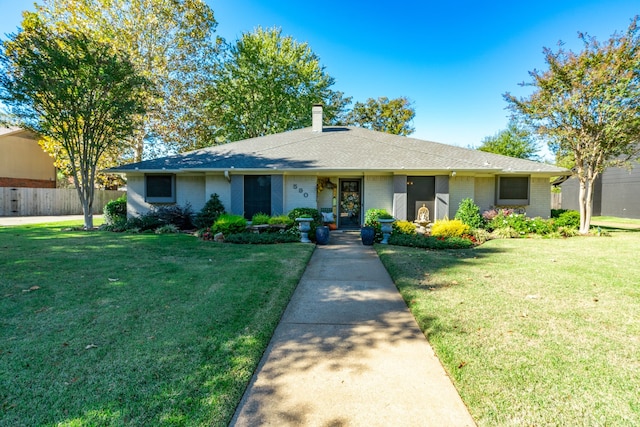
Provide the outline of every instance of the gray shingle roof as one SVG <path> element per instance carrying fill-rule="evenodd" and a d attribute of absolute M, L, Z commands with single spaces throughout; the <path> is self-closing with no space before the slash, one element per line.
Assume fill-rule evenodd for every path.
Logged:
<path fill-rule="evenodd" d="M 354 127 L 325 127 L 323 132 L 314 132 L 308 128 L 244 140 L 185 153 L 111 168 L 112 172 L 190 171 L 253 170 L 290 170 L 373 171 L 460 171 L 497 173 L 504 172 L 552 174 L 559 175 L 570 173 L 566 169 L 531 161 L 513 158 L 475 150 L 395 135 Z"/>

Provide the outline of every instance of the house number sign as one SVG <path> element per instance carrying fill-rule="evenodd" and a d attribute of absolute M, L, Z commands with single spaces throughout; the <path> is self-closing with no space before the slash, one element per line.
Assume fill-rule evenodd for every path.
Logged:
<path fill-rule="evenodd" d="M 294 190 L 297 189 L 300 194 L 304 193 L 303 196 L 304 198 L 308 198 L 308 193 L 306 192 L 304 192 L 303 188 L 298 188 L 298 186 L 297 184 L 293 184 L 293 188 Z"/>

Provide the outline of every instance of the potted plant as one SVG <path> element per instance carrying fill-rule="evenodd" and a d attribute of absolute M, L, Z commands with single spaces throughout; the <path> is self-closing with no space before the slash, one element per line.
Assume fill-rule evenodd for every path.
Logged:
<path fill-rule="evenodd" d="M 330 235 L 330 231 L 328 226 L 318 226 L 315 231 L 316 237 L 316 243 L 319 245 L 324 245 L 328 244 Z"/>
<path fill-rule="evenodd" d="M 308 237 L 308 234 L 311 228 L 311 222 L 313 221 L 313 217 L 309 214 L 305 214 L 295 219 L 299 225 L 299 229 L 301 233 L 301 243 L 311 243 Z"/>
<path fill-rule="evenodd" d="M 392 225 L 394 221 L 395 223 L 395 218 L 391 215 L 387 213 L 383 213 L 378 216 L 378 222 L 380 223 L 383 236 L 381 243 L 384 244 L 388 244 L 388 240 L 392 232 Z"/>
<path fill-rule="evenodd" d="M 363 245 L 367 245 L 369 246 L 373 245 L 375 237 L 375 231 L 374 227 L 370 226 L 365 226 L 361 228 L 361 237 Z"/>

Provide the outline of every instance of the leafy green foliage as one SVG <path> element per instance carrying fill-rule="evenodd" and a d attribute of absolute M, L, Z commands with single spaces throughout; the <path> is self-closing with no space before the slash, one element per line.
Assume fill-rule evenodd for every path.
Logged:
<path fill-rule="evenodd" d="M 507 129 L 502 130 L 493 136 L 484 138 L 481 144 L 477 149 L 480 151 L 488 152 L 518 158 L 532 160 L 538 160 L 537 152 L 540 148 L 530 132 L 525 128 L 519 125 L 513 118 L 509 123 Z"/>
<path fill-rule="evenodd" d="M 575 173 L 580 183 L 579 198 L 580 224 L 579 231 L 584 234 L 588 233 L 591 219 L 594 181 L 607 166 L 623 164 L 639 153 L 638 136 L 640 132 L 640 105 L 637 101 L 640 97 L 640 36 L 638 26 L 640 17 L 636 16 L 623 34 L 616 33 L 603 43 L 583 33 L 578 36 L 583 42 L 583 50 L 578 53 L 565 50 L 561 44 L 557 52 L 545 47 L 544 54 L 548 70 L 530 72 L 532 82 L 525 84 L 533 89 L 531 95 L 519 98 L 506 93 L 505 97 L 514 114 L 534 129 L 549 145 L 558 158 L 572 157 Z"/>
<path fill-rule="evenodd" d="M 415 116 L 415 111 L 410 100 L 404 97 L 402 97 L 390 100 L 386 97 L 381 97 L 377 99 L 370 98 L 364 103 L 356 102 L 352 110 L 347 114 L 346 118 L 347 124 L 361 127 L 387 133 L 406 136 L 412 134 L 415 129 L 411 126 L 411 122 Z"/>
<path fill-rule="evenodd" d="M 295 221 L 288 216 L 286 215 L 277 215 L 279 216 L 274 216 L 269 219 L 268 224 L 273 225 L 283 224 L 284 225 L 288 227 L 294 226 L 295 222 Z"/>
<path fill-rule="evenodd" d="M 219 198 L 219 194 L 215 193 L 210 196 L 210 199 L 206 202 L 204 207 L 196 215 L 194 219 L 194 223 L 197 228 L 202 228 L 211 227 L 221 214 L 225 213 L 225 209 Z"/>
<path fill-rule="evenodd" d="M 37 16 L 49 25 L 58 28 L 75 28 L 127 55 L 138 72 L 153 82 L 153 90 L 146 91 L 145 102 L 147 113 L 143 116 L 144 126 L 136 135 L 133 147 L 136 161 L 141 160 L 145 157 L 155 157 L 168 151 L 186 151 L 211 145 L 214 141 L 213 131 L 217 128 L 202 106 L 208 102 L 208 89 L 215 75 L 222 40 L 215 37 L 216 22 L 213 11 L 204 0 L 47 0 L 36 6 Z M 121 163 L 122 151 L 113 155 Z"/>
<path fill-rule="evenodd" d="M 566 227 L 571 228 L 578 229 L 580 224 L 580 216 L 579 212 L 575 211 L 567 211 L 560 213 L 558 217 L 554 221 L 555 227 Z"/>
<path fill-rule="evenodd" d="M 461 221 L 472 229 L 476 229 L 482 227 L 484 223 L 483 219 L 480 213 L 480 209 L 471 198 L 464 198 L 460 203 L 457 211 L 454 218 Z"/>
<path fill-rule="evenodd" d="M 313 220 L 310 224 L 310 230 L 308 236 L 310 240 L 315 241 L 316 237 L 316 233 L 315 231 L 317 227 L 323 225 L 321 213 L 317 209 L 313 208 L 295 208 L 288 213 L 288 217 L 295 222 L 295 219 L 307 216 L 313 218 Z"/>
<path fill-rule="evenodd" d="M 239 215 L 234 215 L 225 213 L 220 215 L 213 225 L 212 230 L 213 234 L 219 233 L 223 233 L 225 238 L 233 234 L 241 233 L 246 231 L 247 224 L 247 220 L 243 216 Z"/>
<path fill-rule="evenodd" d="M 451 220 L 439 220 L 435 222 L 432 226 L 431 231 L 431 235 L 435 237 L 442 237 L 446 238 L 455 237 L 460 237 L 469 232 L 470 228 L 468 225 L 457 219 Z"/>
<path fill-rule="evenodd" d="M 392 226 L 393 228 L 393 234 L 404 234 L 411 235 L 416 234 L 416 228 L 415 224 L 409 221 L 405 220 L 400 220 L 394 222 Z"/>
<path fill-rule="evenodd" d="M 389 217 L 394 218 L 384 209 L 372 208 L 365 211 L 364 222 L 364 227 L 374 227 L 374 241 L 378 242 L 382 241 L 383 237 L 381 226 L 378 220 L 381 217 Z"/>
<path fill-rule="evenodd" d="M 114 200 L 109 201 L 105 206 L 103 211 L 104 215 L 104 223 L 108 225 L 113 225 L 119 223 L 126 222 L 127 218 L 127 198 L 126 193 L 120 197 Z"/>
<path fill-rule="evenodd" d="M 261 213 L 258 213 L 254 214 L 251 220 L 251 224 L 254 225 L 264 225 L 269 223 L 270 217 L 268 214 Z"/>
<path fill-rule="evenodd" d="M 93 228 L 92 211 L 97 167 L 105 154 L 125 146 L 139 126 L 139 119 L 145 112 L 145 95 L 150 87 L 150 82 L 138 74 L 134 66 L 125 55 L 116 51 L 108 44 L 95 40 L 91 36 L 76 30 L 67 29 L 56 31 L 48 27 L 33 13 L 26 13 L 22 31 L 3 42 L 0 54 L 0 99 L 18 120 L 18 125 L 56 143 L 49 153 L 66 159 L 84 211 L 86 228 Z"/>
<path fill-rule="evenodd" d="M 224 141 L 234 141 L 311 126 L 311 109 L 313 104 L 322 102 L 325 106 L 324 113 L 329 121 L 336 113 L 333 105 L 335 94 L 329 89 L 335 82 L 324 70 L 318 58 L 306 43 L 299 43 L 291 37 L 283 36 L 281 30 L 276 28 L 268 29 L 257 28 L 253 33 L 244 33 L 239 41 L 230 48 L 229 54 L 212 89 L 208 111 L 217 123 L 223 124 L 216 137 Z"/>
<path fill-rule="evenodd" d="M 427 249 L 434 249 L 438 250 L 447 249 L 465 249 L 473 247 L 474 243 L 470 239 L 458 237 L 444 237 L 426 236 L 418 234 L 408 235 L 410 234 L 392 234 L 389 239 L 389 245 L 406 246 Z"/>

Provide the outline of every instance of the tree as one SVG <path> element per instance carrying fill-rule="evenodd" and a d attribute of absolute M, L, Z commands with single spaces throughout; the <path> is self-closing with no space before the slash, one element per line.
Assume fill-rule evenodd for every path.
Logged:
<path fill-rule="evenodd" d="M 357 102 L 347 116 L 347 123 L 350 125 L 355 125 L 378 131 L 405 136 L 410 135 L 415 129 L 411 127 L 411 122 L 415 116 L 415 111 L 410 101 L 404 97 L 389 100 L 387 97 L 381 97 L 377 99 L 370 98 L 364 103 Z"/>
<path fill-rule="evenodd" d="M 218 52 L 223 40 L 212 37 L 217 26 L 212 9 L 202 0 L 43 0 L 43 5 L 36 5 L 36 12 L 45 23 L 60 28 L 68 27 L 90 33 L 98 40 L 111 44 L 116 48 L 127 53 L 138 72 L 154 83 L 154 90 L 149 92 L 146 99 L 147 113 L 144 119 L 144 125 L 136 136 L 133 148 L 135 161 L 168 153 L 184 151 L 214 144 L 215 124 L 211 122 L 203 107 L 206 101 L 206 92 L 215 74 Z"/>
<path fill-rule="evenodd" d="M 218 136 L 219 140 L 232 141 L 255 137 L 311 126 L 311 108 L 314 103 L 324 103 L 324 113 L 327 121 L 333 120 L 344 107 L 345 103 L 341 93 L 332 91 L 330 87 L 334 84 L 333 78 L 326 74 L 317 57 L 306 43 L 299 43 L 291 37 L 284 37 L 279 28 L 267 29 L 257 28 L 253 33 L 246 33 L 229 49 L 228 56 L 212 89 L 208 108 L 215 122 L 222 124 Z"/>
<path fill-rule="evenodd" d="M 493 136 L 484 138 L 481 144 L 477 149 L 481 151 L 504 155 L 517 158 L 533 160 L 539 160 L 537 154 L 539 147 L 529 131 L 519 126 L 515 120 L 511 120 L 506 129 L 502 130 Z"/>
<path fill-rule="evenodd" d="M 88 35 L 72 30 L 54 31 L 47 27 L 32 14 L 24 23 L 24 30 L 3 42 L 0 51 L 0 98 L 9 108 L 13 116 L 17 118 L 20 126 L 44 137 L 56 141 L 61 149 L 58 155 L 66 158 L 83 208 L 85 229 L 93 228 L 92 212 L 97 166 L 104 154 L 123 146 L 132 137 L 145 111 L 144 102 L 150 83 L 137 73 L 132 63 L 121 53 L 114 51 L 111 46 L 94 40 Z"/>
<path fill-rule="evenodd" d="M 505 97 L 511 109 L 535 128 L 537 132 L 547 140 L 551 149 L 560 155 L 571 154 L 575 165 L 575 173 L 579 181 L 580 233 L 588 233 L 591 221 L 594 180 L 606 167 L 626 162 L 638 153 L 640 134 L 640 41 L 638 33 L 638 17 L 635 17 L 624 34 L 614 34 L 604 44 L 585 34 L 578 34 L 585 48 L 577 54 L 561 47 L 555 52 L 548 48 L 544 49 L 545 60 L 549 68 L 545 72 L 534 71 L 529 73 L 533 81 L 525 85 L 533 87 L 534 91 L 530 96 L 517 98 L 506 92 Z"/>

